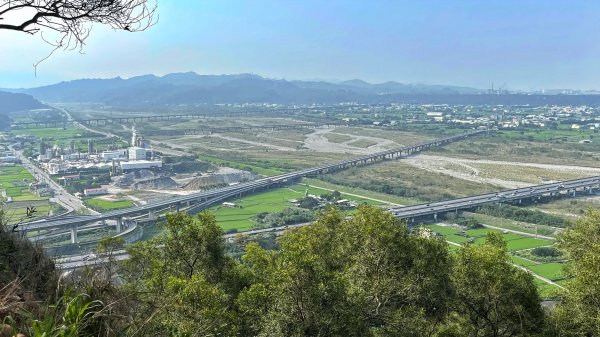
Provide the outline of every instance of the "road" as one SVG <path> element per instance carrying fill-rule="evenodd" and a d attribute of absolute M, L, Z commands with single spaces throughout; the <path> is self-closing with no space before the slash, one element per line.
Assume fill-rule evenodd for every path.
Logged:
<path fill-rule="evenodd" d="M 275 176 L 212 190 L 193 193 L 188 195 L 165 198 L 145 204 L 113 211 L 94 216 L 65 218 L 42 222 L 29 223 L 30 230 L 37 230 L 54 228 L 78 226 L 108 219 L 119 219 L 145 214 L 149 216 L 153 213 L 163 211 L 172 208 L 178 209 L 188 207 L 186 212 L 197 213 L 227 199 L 248 193 L 275 186 L 281 186 L 302 177 L 327 173 L 353 166 L 398 158 L 419 152 L 430 147 L 440 146 L 474 136 L 484 133 L 480 130 L 449 137 L 424 142 L 400 148 L 375 153 L 355 158 Z"/>
<path fill-rule="evenodd" d="M 417 217 L 433 215 L 467 209 L 475 208 L 486 204 L 502 202 L 519 202 L 519 200 L 523 200 L 539 198 L 543 196 L 554 195 L 561 193 L 575 193 L 577 189 L 586 191 L 591 194 L 595 190 L 600 190 L 600 176 L 595 176 L 591 177 L 538 185 L 533 186 L 483 194 L 479 195 L 432 203 L 414 205 L 397 208 L 391 210 L 394 215 L 401 218 L 408 218 L 413 219 Z"/>
<path fill-rule="evenodd" d="M 67 118 L 68 121 L 73 123 L 74 126 L 78 128 L 83 129 L 90 132 L 103 135 L 107 138 L 111 138 L 116 137 L 124 141 L 126 141 L 126 140 L 119 136 L 111 133 L 97 130 L 91 128 L 79 122 L 72 117 L 68 110 L 61 108 L 57 108 L 63 113 L 64 113 Z"/>
<path fill-rule="evenodd" d="M 106 262 L 105 258 L 100 257 L 92 253 L 91 254 L 79 255 L 54 259 L 57 268 L 63 270 L 68 270 L 80 268 L 86 266 L 92 265 L 97 263 Z M 238 233 L 226 234 L 222 237 L 225 239 L 233 238 L 239 234 L 248 235 L 254 235 L 266 233 L 272 233 L 280 236 L 284 232 L 289 229 L 302 227 L 310 224 L 310 222 L 262 229 L 256 229 Z M 127 260 L 129 257 L 125 249 L 114 251 L 113 258 L 118 261 Z"/>
<path fill-rule="evenodd" d="M 24 156 L 22 151 L 15 150 L 12 144 L 8 147 L 14 152 L 16 157 L 23 163 L 23 165 L 38 181 L 47 183 L 55 192 L 55 196 L 51 199 L 67 210 L 68 213 L 84 210 L 92 214 L 101 214 L 93 210 L 84 205 L 81 200 L 68 192 L 64 187 L 57 183 L 42 169 L 33 164 L 26 156 Z M 91 129 L 84 125 L 75 121 L 68 111 L 64 109 L 60 109 L 66 116 L 69 121 L 73 122 L 74 125 L 85 130 L 103 135 L 107 137 L 116 137 L 115 135 Z"/>
<path fill-rule="evenodd" d="M 547 240 L 554 241 L 557 239 L 553 237 L 546 236 L 530 233 L 499 227 L 485 224 L 482 225 L 487 228 L 499 230 L 505 232 L 516 234 L 533 238 L 543 239 Z"/>
<path fill-rule="evenodd" d="M 100 263 L 107 262 L 107 259 L 92 253 L 93 254 L 79 255 L 55 259 L 56 267 L 61 270 L 72 270 Z M 255 235 L 263 233 L 273 233 L 277 235 L 283 234 L 288 229 L 309 225 L 311 223 L 301 223 L 301 224 L 261 229 L 257 229 L 244 232 L 224 235 L 224 239 L 232 238 L 239 234 L 250 235 Z M 523 267 L 513 263 L 514 266 L 529 273 L 534 277 L 544 282 L 563 289 L 564 287 Z M 114 252 L 113 258 L 117 261 L 122 261 L 128 259 L 129 256 L 126 250 L 119 250 Z M 448 244 L 460 247 L 463 245 L 451 241 L 447 241 Z M 514 232 L 521 234 L 526 234 L 526 233 L 515 231 Z"/>
<path fill-rule="evenodd" d="M 85 206 L 80 199 L 70 194 L 64 187 L 57 183 L 43 170 L 35 165 L 25 156 L 24 156 L 22 151 L 14 149 L 12 144 L 8 147 L 14 152 L 16 157 L 21 161 L 23 165 L 38 181 L 47 183 L 55 192 L 53 200 L 64 208 L 69 212 L 78 211 L 84 209 L 93 214 L 99 214 Z"/>

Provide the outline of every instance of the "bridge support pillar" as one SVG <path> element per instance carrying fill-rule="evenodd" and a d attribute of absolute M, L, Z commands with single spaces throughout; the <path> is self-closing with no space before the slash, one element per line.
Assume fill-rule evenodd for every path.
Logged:
<path fill-rule="evenodd" d="M 72 226 L 70 229 L 71 239 L 71 243 L 74 244 L 78 242 L 77 233 L 77 226 Z"/>
<path fill-rule="evenodd" d="M 117 218 L 116 221 L 116 231 L 117 233 L 121 233 L 122 232 L 123 220 L 122 218 Z"/>
<path fill-rule="evenodd" d="M 156 214 L 155 210 L 149 210 L 148 217 L 150 219 L 154 219 L 156 218 Z"/>

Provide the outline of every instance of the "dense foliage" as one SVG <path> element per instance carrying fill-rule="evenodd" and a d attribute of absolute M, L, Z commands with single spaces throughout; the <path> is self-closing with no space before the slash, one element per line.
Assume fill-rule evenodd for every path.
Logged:
<path fill-rule="evenodd" d="M 561 236 L 558 243 L 559 248 L 565 252 L 569 260 L 566 270 L 569 275 L 573 277 L 568 286 L 569 291 L 565 293 L 562 299 L 563 304 L 559 306 L 554 313 L 556 334 L 560 336 L 600 336 L 600 210 L 590 210 L 587 216 L 580 219 L 575 226 L 566 230 Z"/>
<path fill-rule="evenodd" d="M 471 337 L 564 336 L 600 336 L 599 266 L 600 244 L 600 212 L 594 211 L 561 236 L 559 247 L 570 259 L 568 271 L 573 277 L 556 308 L 545 313 L 532 276 L 511 264 L 502 235 L 490 232 L 485 243 L 478 245 L 467 244 L 451 253 L 443 240 L 424 230 L 412 231 L 384 210 L 369 206 L 361 206 L 352 218 L 347 218 L 334 208 L 323 212 L 312 225 L 289 231 L 279 239 L 277 245 L 260 245 L 239 235 L 234 240 L 245 247 L 240 260 L 226 254 L 226 243 L 212 213 L 202 213 L 197 218 L 178 213 L 168 215 L 162 235 L 129 248 L 130 259 L 125 264 L 117 263 L 112 254 L 124 246 L 121 239 L 103 239 L 99 248 L 103 263 L 71 275 L 64 283 L 59 297 L 48 296 L 39 310 L 23 314 L 24 307 L 3 313 L 1 318 L 32 336 L 370 336 L 467 336 Z"/>
<path fill-rule="evenodd" d="M 123 271 L 126 288 L 137 301 L 135 309 L 131 311 L 133 325 L 126 327 L 147 336 L 180 335 L 233 336 L 411 336 L 461 335 L 482 336 L 492 332 L 499 336 L 525 336 L 537 331 L 543 318 L 536 289 L 531 276 L 511 265 L 501 242 L 464 248 L 455 259 L 450 255 L 446 243 L 441 239 L 414 234 L 403 224 L 389 214 L 374 207 L 362 206 L 352 218 L 345 218 L 335 209 L 326 210 L 312 225 L 288 232 L 279 241 L 279 251 L 266 250 L 254 243 L 247 245 L 241 261 L 228 257 L 225 252 L 220 230 L 211 214 L 205 213 L 196 218 L 180 214 L 170 215 L 165 225 L 165 234 L 151 241 L 140 243 L 130 249 L 131 258 Z M 476 320 L 485 321 L 491 319 L 499 323 L 487 325 Z M 478 318 L 481 310 L 488 310 L 487 316 Z M 476 293 L 468 289 L 474 285 L 478 286 Z"/>
<path fill-rule="evenodd" d="M 328 175 L 319 176 L 319 179 L 334 184 L 354 188 L 358 188 L 371 191 L 393 195 L 403 197 L 414 198 L 424 200 L 439 201 L 453 198 L 457 196 L 446 193 L 439 193 L 431 191 L 425 188 L 418 190 L 410 186 L 404 186 L 397 184 L 390 184 L 387 182 L 373 179 L 357 180 L 349 180 L 342 176 Z"/>
<path fill-rule="evenodd" d="M 292 207 L 287 207 L 283 211 L 275 213 L 269 213 L 265 212 L 257 215 L 257 221 L 261 226 L 268 227 L 276 227 L 294 224 L 304 223 L 312 221 L 314 218 L 314 212 L 304 209 Z"/>

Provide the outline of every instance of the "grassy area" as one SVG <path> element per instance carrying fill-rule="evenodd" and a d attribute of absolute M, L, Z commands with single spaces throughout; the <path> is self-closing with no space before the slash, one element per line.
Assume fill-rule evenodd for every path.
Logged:
<path fill-rule="evenodd" d="M 558 263 L 539 263 L 511 254 L 517 251 L 538 247 L 552 245 L 553 241 L 539 239 L 517 234 L 507 233 L 503 233 L 502 235 L 507 244 L 507 248 L 509 252 L 511 260 L 515 264 L 523 267 L 535 274 L 553 281 L 561 280 L 565 277 L 562 270 L 562 264 Z M 477 245 L 484 243 L 487 232 L 500 232 L 497 230 L 485 228 L 470 230 L 463 230 L 456 226 L 444 226 L 437 224 L 430 224 L 425 226 L 426 227 L 441 235 L 448 241 L 454 243 L 463 244 L 469 242 Z M 536 279 L 536 283 L 543 298 L 552 298 L 558 288 L 551 284 Z M 450 245 L 451 249 L 456 251 L 456 246 Z"/>
<path fill-rule="evenodd" d="M 425 226 L 446 237 L 448 241 L 458 243 L 471 242 L 475 244 L 482 244 L 485 240 L 486 234 L 490 232 L 500 232 L 497 230 L 485 228 L 468 230 L 465 231 L 458 227 L 454 226 L 443 226 L 434 224 Z M 507 244 L 507 249 L 512 252 L 544 246 L 548 246 L 553 244 L 553 241 L 534 238 L 522 235 L 510 233 L 504 233 L 502 235 Z"/>
<path fill-rule="evenodd" d="M 37 138 L 53 139 L 57 140 L 62 139 L 72 139 L 77 138 L 89 133 L 89 132 L 81 129 L 69 126 L 65 128 L 39 128 L 17 129 L 12 130 L 11 133 L 14 135 L 29 135 L 34 136 Z"/>
<path fill-rule="evenodd" d="M 271 176 L 278 175 L 284 173 L 284 171 L 276 169 L 268 168 L 263 167 L 244 163 L 245 162 L 237 162 L 229 160 L 222 159 L 217 157 L 199 154 L 198 159 L 211 163 L 215 165 L 221 166 L 221 165 L 235 168 L 245 170 L 249 170 L 255 173 L 265 176 Z"/>
<path fill-rule="evenodd" d="M 431 152 L 441 154 L 445 156 L 475 159 L 485 158 L 492 160 L 549 164 L 555 164 L 600 167 L 600 151 L 597 144 L 580 144 L 576 142 L 537 141 L 508 139 L 501 133 L 496 136 L 474 138 L 466 142 L 456 142 L 444 147 L 434 148 L 429 151 Z"/>
<path fill-rule="evenodd" d="M 324 189 L 335 190 L 345 193 L 354 194 L 366 197 L 380 200 L 401 205 L 410 205 L 419 203 L 419 200 L 411 198 L 406 198 L 388 194 L 371 191 L 364 189 L 359 188 L 355 188 L 339 185 L 334 184 L 316 179 L 305 178 L 302 182 L 312 186 L 324 188 Z"/>
<path fill-rule="evenodd" d="M 28 186 L 31 183 L 36 181 L 32 175 L 24 167 L 17 165 L 12 166 L 0 166 L 0 190 L 4 192 L 7 197 L 11 197 L 14 201 L 24 200 L 22 201 L 31 200 L 42 200 L 48 198 L 40 198 L 34 195 L 30 190 Z"/>
<path fill-rule="evenodd" d="M 553 237 L 557 235 L 562 229 L 554 227 L 534 224 L 507 219 L 484 214 L 465 212 L 462 214 L 476 220 L 480 223 L 505 229 L 518 231 L 531 234 L 536 234 Z"/>
<path fill-rule="evenodd" d="M 346 134 L 345 134 L 331 132 L 323 134 L 323 135 L 329 142 L 334 143 L 342 143 L 350 141 L 354 139 L 355 138 L 350 136 Z"/>
<path fill-rule="evenodd" d="M 469 163 L 468 165 L 477 169 L 480 177 L 487 178 L 493 178 L 511 181 L 520 181 L 535 184 L 540 184 L 552 180 L 568 180 L 582 178 L 592 176 L 593 174 L 589 172 L 579 172 L 571 170 L 556 170 L 539 167 L 534 167 L 519 165 L 502 165 L 487 163 Z"/>
<path fill-rule="evenodd" d="M 588 209 L 593 208 L 597 209 L 600 208 L 600 198 L 591 196 L 590 198 L 582 197 L 576 199 L 574 198 L 567 198 L 556 200 L 546 203 L 541 203 L 527 207 L 530 209 L 538 210 L 561 216 L 567 217 L 573 220 L 580 216 L 584 215 Z"/>
<path fill-rule="evenodd" d="M 303 142 L 273 137 L 271 132 L 246 133 L 234 132 L 230 133 L 225 133 L 221 134 L 232 139 L 242 140 L 264 144 L 268 147 L 268 145 L 271 145 L 293 149 L 295 149 L 302 146 Z"/>
<path fill-rule="evenodd" d="M 554 281 L 564 279 L 565 276 L 563 272 L 563 265 L 559 263 L 546 263 L 542 264 L 537 264 L 526 267 L 535 273 L 541 276 Z"/>
<path fill-rule="evenodd" d="M 49 204 L 47 205 L 41 205 L 35 206 L 35 211 L 32 218 L 26 218 L 26 213 L 27 211 L 25 207 L 19 208 L 11 208 L 9 207 L 5 208 L 5 214 L 8 220 L 8 223 L 11 224 L 22 222 L 26 222 L 34 219 L 48 216 L 51 210 L 53 210 L 55 207 Z"/>
<path fill-rule="evenodd" d="M 347 144 L 355 147 L 366 148 L 378 144 L 377 142 L 371 140 L 365 139 L 360 139 L 353 142 Z"/>
<path fill-rule="evenodd" d="M 85 204 L 93 209 L 101 212 L 106 211 L 124 208 L 130 207 L 136 205 L 132 201 L 128 200 L 121 200 L 115 201 L 98 198 L 91 198 L 84 201 Z"/>
<path fill-rule="evenodd" d="M 88 147 L 87 142 L 88 139 L 93 139 L 95 148 L 98 150 L 102 150 L 112 148 L 121 148 L 129 145 L 125 142 L 116 138 L 104 138 L 102 135 L 78 128 L 77 128 L 70 125 L 64 128 L 39 128 L 17 129 L 9 131 L 13 135 L 27 135 L 34 136 L 38 139 L 31 145 L 36 149 L 40 139 L 44 139 L 48 146 L 58 145 L 66 148 L 70 146 L 70 141 L 74 139 L 74 145 L 76 149 L 83 152 L 87 152 Z"/>
<path fill-rule="evenodd" d="M 231 201 L 241 208 L 232 208 L 220 206 L 213 207 L 213 211 L 216 215 L 218 224 L 225 230 L 237 229 L 238 230 L 248 230 L 257 226 L 257 222 L 254 220 L 257 215 L 264 212 L 271 213 L 280 212 L 289 207 L 294 207 L 288 200 L 302 198 L 308 189 L 308 194 L 320 195 L 328 192 L 325 190 L 304 185 L 295 185 L 288 188 L 281 188 L 265 192 L 247 196 Z M 342 197 L 360 203 L 365 203 L 378 205 L 382 204 L 375 201 L 349 195 L 342 193 Z"/>
<path fill-rule="evenodd" d="M 394 130 L 385 129 L 374 127 L 339 127 L 335 129 L 335 133 L 359 136 L 365 136 L 386 139 L 396 142 L 396 143 L 405 145 L 418 143 L 426 140 L 435 138 L 434 136 L 423 134 L 423 133 Z"/>
<path fill-rule="evenodd" d="M 595 136 L 594 130 L 584 129 L 571 129 L 569 125 L 562 125 L 556 129 L 551 129 L 547 128 L 543 129 L 539 128 L 519 130 L 504 130 L 498 133 L 498 137 L 511 140 L 529 140 L 545 142 L 569 142 L 576 143 L 580 140 L 589 139 Z"/>
<path fill-rule="evenodd" d="M 335 184 L 366 189 L 377 192 L 424 201 L 437 201 L 486 193 L 499 190 L 498 186 L 465 180 L 438 173 L 433 173 L 424 169 L 417 168 L 400 160 L 382 162 L 362 167 L 355 167 L 323 176 L 323 180 Z"/>
<path fill-rule="evenodd" d="M 0 190 L 14 201 L 27 201 L 48 200 L 48 197 L 38 197 L 28 188 L 29 184 L 36 181 L 32 175 L 22 166 L 18 165 L 0 166 Z M 26 214 L 26 206 L 16 208 L 8 203 L 5 208 L 6 215 L 9 223 L 15 223 L 23 221 Z M 48 204 L 36 206 L 36 211 L 33 215 L 34 218 L 47 216 L 54 207 L 48 202 Z"/>
<path fill-rule="evenodd" d="M 522 258 L 517 256 L 511 255 L 510 257 L 512 262 L 515 264 L 525 267 L 535 266 L 537 263 L 533 261 Z"/>

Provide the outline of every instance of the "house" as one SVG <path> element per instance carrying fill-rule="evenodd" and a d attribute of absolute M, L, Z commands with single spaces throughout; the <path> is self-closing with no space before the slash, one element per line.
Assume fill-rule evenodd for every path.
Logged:
<path fill-rule="evenodd" d="M 102 187 L 98 188 L 84 189 L 84 196 L 88 196 L 101 195 L 108 194 L 108 191 L 106 187 Z"/>
<path fill-rule="evenodd" d="M 75 181 L 80 179 L 80 174 L 75 174 L 77 175 L 68 175 L 58 178 L 59 182 L 64 185 L 66 182 L 71 181 Z"/>

